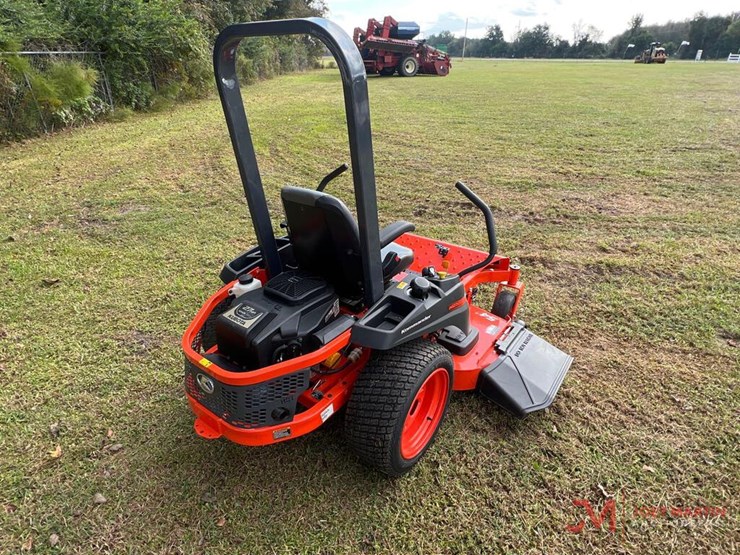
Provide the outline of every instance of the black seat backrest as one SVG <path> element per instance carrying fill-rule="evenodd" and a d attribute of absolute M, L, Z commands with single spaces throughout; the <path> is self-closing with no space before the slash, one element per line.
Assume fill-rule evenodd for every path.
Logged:
<path fill-rule="evenodd" d="M 362 295 L 362 269 L 359 245 L 359 231 L 356 221 L 344 203 L 331 195 L 313 190 L 289 186 L 282 189 L 281 196 L 285 211 L 294 257 L 300 269 L 314 274 L 323 278 L 332 285 L 341 297 L 357 298 Z"/>

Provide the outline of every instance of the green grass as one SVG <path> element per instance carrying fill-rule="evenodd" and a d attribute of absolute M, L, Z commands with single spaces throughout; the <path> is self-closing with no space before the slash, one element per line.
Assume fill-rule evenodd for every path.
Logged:
<path fill-rule="evenodd" d="M 468 553 L 481 552 L 728 553 L 738 549 L 740 280 L 740 71 L 731 64 L 544 63 L 470 60 L 455 64 L 451 76 L 369 79 L 381 223 L 408 218 L 423 235 L 485 248 L 483 220 L 452 187 L 461 178 L 494 207 L 501 252 L 520 260 L 527 288 L 521 314 L 536 331 L 577 358 L 554 406 L 546 413 L 519 422 L 473 394 L 454 397 L 443 432 L 420 466 L 406 478 L 392 482 L 362 467 L 345 448 L 338 421 L 309 436 L 268 448 L 253 449 L 196 438 L 182 388 L 179 337 L 200 304 L 217 286 L 220 266 L 254 241 L 219 103 L 213 99 L 181 106 L 171 111 L 62 133 L 0 149 L 0 285 L 0 553 L 15 553 L 33 542 L 33 552 L 94 553 Z M 278 190 L 285 182 L 314 186 L 321 176 L 348 158 L 338 74 L 327 69 L 256 84 L 244 93 L 269 199 L 278 222 Z M 586 497 L 598 509 L 605 503 L 601 488 L 618 497 L 618 533 L 588 528 L 576 536 L 564 528 L 583 517 L 571 500 Z M 726 506 L 729 515 L 712 520 L 636 517 L 632 511 L 641 505 L 694 506 Z M 350 200 L 351 179 L 344 177 L 331 184 L 331 192 Z M 55 421 L 62 426 L 57 439 L 48 430 Z M 92 504 L 97 492 L 108 498 L 104 505 Z M 60 536 L 56 549 L 48 545 L 51 533 Z M 49 456 L 59 444 L 62 456 Z"/>

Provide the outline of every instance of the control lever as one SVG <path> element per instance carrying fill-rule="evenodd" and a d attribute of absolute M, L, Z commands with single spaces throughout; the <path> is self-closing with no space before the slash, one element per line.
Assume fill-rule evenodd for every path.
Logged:
<path fill-rule="evenodd" d="M 490 263 L 494 258 L 497 251 L 497 245 L 494 220 L 493 214 L 489 206 L 478 196 L 474 193 L 462 182 L 458 181 L 454 186 L 483 213 L 485 220 L 489 244 L 489 254 L 484 260 L 457 273 L 461 277 L 466 274 L 484 267 Z"/>
<path fill-rule="evenodd" d="M 348 170 L 349 167 L 345 162 L 338 167 L 323 178 L 319 184 L 316 190 L 319 192 L 323 192 L 328 183 Z"/>

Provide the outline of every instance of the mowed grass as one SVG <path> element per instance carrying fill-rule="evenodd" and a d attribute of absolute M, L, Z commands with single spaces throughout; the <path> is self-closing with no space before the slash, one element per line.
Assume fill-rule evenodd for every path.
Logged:
<path fill-rule="evenodd" d="M 520 422 L 475 395 L 455 395 L 438 441 L 411 475 L 393 482 L 360 465 L 344 445 L 339 418 L 312 435 L 265 449 L 196 438 L 181 384 L 180 335 L 204 299 L 219 286 L 220 265 L 255 242 L 220 107 L 215 98 L 115 124 L 101 124 L 0 149 L 0 287 L 0 552 L 129 553 L 730 553 L 738 549 L 740 300 L 740 69 L 733 64 L 547 63 L 467 60 L 455 63 L 450 77 L 371 78 L 369 82 L 381 223 L 408 218 L 421 234 L 485 249 L 484 220 L 452 187 L 458 178 L 468 183 L 495 211 L 500 251 L 520 262 L 527 289 L 520 315 L 540 334 L 577 358 L 554 406 L 548 411 Z M 313 187 L 322 175 L 348 159 L 340 83 L 334 70 L 282 77 L 246 88 L 245 97 L 275 224 L 280 221 L 278 189 L 287 182 Z M 587 524 L 580 535 L 565 529 L 587 515 L 571 501 L 587 498 L 599 514 L 608 494 L 617 498 L 617 532 Z M 727 515 L 715 518 L 642 517 L 634 513 L 640 507 L 706 506 L 726 507 Z M 349 202 L 352 182 L 344 175 L 329 190 Z M 97 492 L 108 502 L 92 503 Z"/>

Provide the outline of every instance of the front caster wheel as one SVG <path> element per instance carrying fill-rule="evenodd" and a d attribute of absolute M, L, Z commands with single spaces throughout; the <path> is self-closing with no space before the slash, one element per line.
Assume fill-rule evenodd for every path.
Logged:
<path fill-rule="evenodd" d="M 501 290 L 495 300 L 491 311 L 495 315 L 505 319 L 509 317 L 516 303 L 517 295 L 511 291 Z"/>
<path fill-rule="evenodd" d="M 393 477 L 401 476 L 410 470 L 420 459 L 432 443 L 446 413 L 452 388 L 453 366 L 451 355 L 446 349 L 428 340 L 418 339 L 388 351 L 375 354 L 362 371 L 355 384 L 346 409 L 345 432 L 348 443 L 364 462 Z"/>

